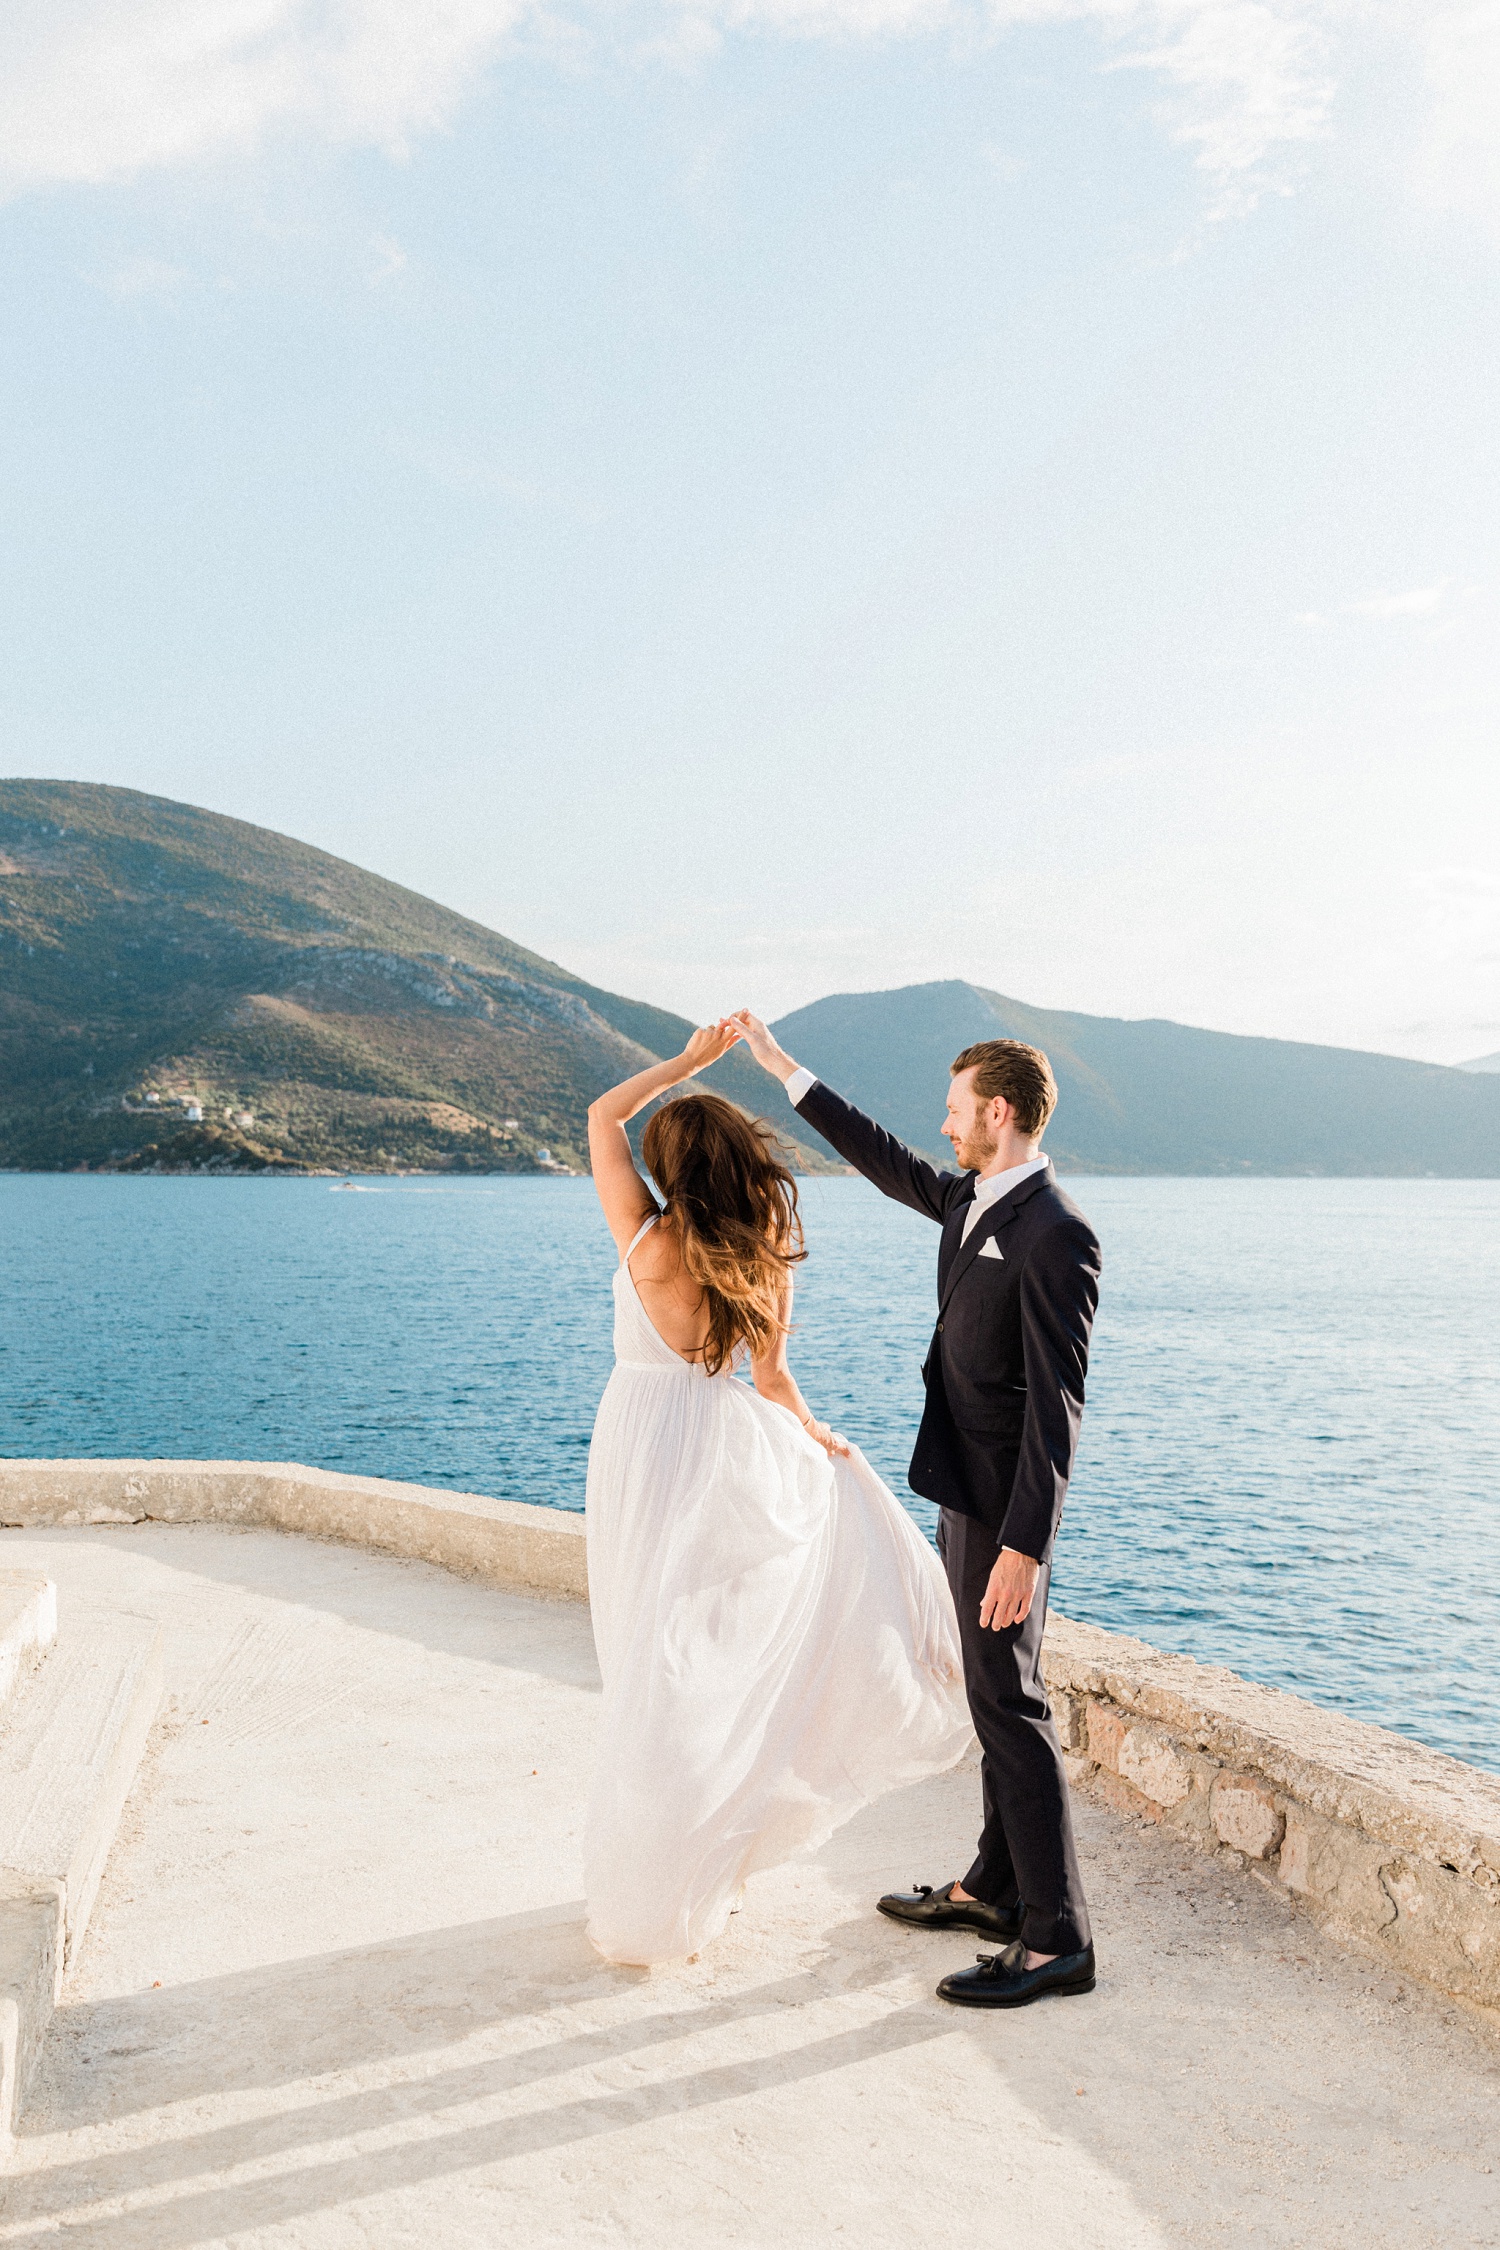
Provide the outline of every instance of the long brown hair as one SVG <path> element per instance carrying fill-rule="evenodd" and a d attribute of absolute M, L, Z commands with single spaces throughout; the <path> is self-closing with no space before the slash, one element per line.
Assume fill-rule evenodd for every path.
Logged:
<path fill-rule="evenodd" d="M 714 1093 L 696 1091 L 669 1101 L 649 1119 L 641 1150 L 675 1229 L 685 1269 L 708 1302 L 709 1330 L 702 1357 L 707 1373 L 717 1375 L 743 1342 L 753 1357 L 762 1357 L 786 1330 L 780 1310 L 790 1268 L 805 1257 L 795 1181 L 778 1155 L 773 1128 Z"/>

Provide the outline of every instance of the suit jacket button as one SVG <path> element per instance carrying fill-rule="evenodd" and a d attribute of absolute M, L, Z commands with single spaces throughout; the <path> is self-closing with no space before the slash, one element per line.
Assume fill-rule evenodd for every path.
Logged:
<path fill-rule="evenodd" d="M 940 1333 L 943 1331 L 944 1323 L 940 1320 L 937 1325 L 938 1332 Z"/>

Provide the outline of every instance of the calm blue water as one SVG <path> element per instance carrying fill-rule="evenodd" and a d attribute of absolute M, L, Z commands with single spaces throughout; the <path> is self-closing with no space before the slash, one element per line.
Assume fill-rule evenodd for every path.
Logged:
<path fill-rule="evenodd" d="M 1055 1568 L 1058 1607 L 1367 1717 L 1500 1772 L 1500 1182 L 1088 1179 L 1072 1183 L 1104 1240 L 1105 1272 L 1084 1445 Z M 0 1454 L 280 1458 L 579 1509 L 591 1416 L 610 1363 L 610 1244 L 587 1180 L 385 1181 L 346 1191 L 320 1181 L 207 1181 L 0 1175 L 6 1286 L 0 1310 Z M 852 1179 L 804 1183 L 811 1258 L 799 1281 L 796 1368 L 805 1390 L 903 1492 L 931 1310 L 936 1231 Z"/>

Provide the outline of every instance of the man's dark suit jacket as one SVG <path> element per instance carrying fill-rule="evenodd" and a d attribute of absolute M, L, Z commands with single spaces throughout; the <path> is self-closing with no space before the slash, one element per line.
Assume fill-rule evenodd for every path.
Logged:
<path fill-rule="evenodd" d="M 1099 1243 L 1087 1219 L 1047 1172 L 1037 1173 L 987 1209 L 964 1242 L 963 1225 L 974 1198 L 975 1175 L 940 1171 L 826 1086 L 816 1081 L 796 1106 L 801 1116 L 883 1193 L 940 1223 L 937 1323 L 923 1370 L 927 1400 L 908 1476 L 913 1490 L 951 1510 L 980 1519 L 1004 1545 L 1044 1562 L 1050 1561 L 1075 1454 L 1083 1406 L 1088 1350 L 1101 1270 Z M 980 1253 L 992 1241 L 1000 1256 Z"/>

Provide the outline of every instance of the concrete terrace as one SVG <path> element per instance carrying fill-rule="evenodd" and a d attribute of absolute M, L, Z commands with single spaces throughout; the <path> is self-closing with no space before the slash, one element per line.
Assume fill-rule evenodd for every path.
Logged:
<path fill-rule="evenodd" d="M 595 2244 L 987 2246 L 994 2250 L 1134 2250 L 1178 2244 L 1407 2250 L 1500 2244 L 1500 2042 L 1493 2020 L 1336 1947 L 1284 1895 L 1093 1796 L 1078 1805 L 1103 1967 L 1096 1995 L 989 2019 L 947 2009 L 931 1995 L 936 1975 L 970 1946 L 898 1931 L 870 1910 L 880 1889 L 953 1872 L 972 1834 L 977 1777 L 966 1770 L 879 1804 L 812 1862 L 757 1879 L 725 1939 L 693 1966 L 654 1975 L 603 1968 L 582 1938 L 578 1841 L 597 1690 L 587 1611 L 405 1560 L 262 1529 L 146 1523 L 0 1534 L 0 1567 L 54 1578 L 62 1610 L 102 1601 L 164 1625 L 167 1694 L 29 2095 L 0 2203 L 0 2246 L 72 2241 L 109 2250 L 180 2250 L 210 2244 L 326 2250 Z"/>

